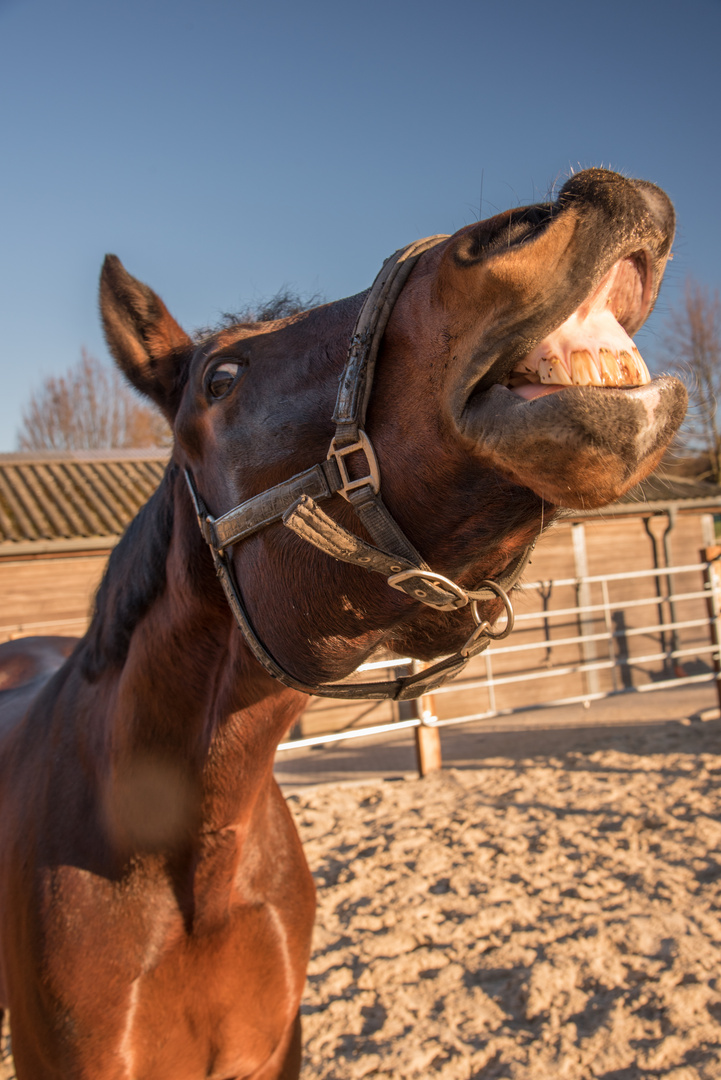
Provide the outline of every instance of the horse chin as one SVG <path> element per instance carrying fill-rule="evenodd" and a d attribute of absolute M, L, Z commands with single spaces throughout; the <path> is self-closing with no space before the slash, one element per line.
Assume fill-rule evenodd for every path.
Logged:
<path fill-rule="evenodd" d="M 499 384 L 470 398 L 457 425 L 463 437 L 472 443 L 473 451 L 487 464 L 555 505 L 581 509 L 600 507 L 621 497 L 628 489 L 645 477 L 657 464 L 681 422 L 687 406 L 687 391 L 677 379 L 665 375 L 637 388 L 574 386 L 528 399 Z"/>

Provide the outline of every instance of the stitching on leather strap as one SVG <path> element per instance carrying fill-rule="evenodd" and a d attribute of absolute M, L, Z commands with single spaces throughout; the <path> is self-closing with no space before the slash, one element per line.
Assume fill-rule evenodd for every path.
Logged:
<path fill-rule="evenodd" d="M 345 369 L 341 377 L 333 419 L 337 423 L 336 440 L 342 446 L 345 438 L 355 442 L 358 427 L 362 427 L 365 419 L 376 360 L 384 332 L 395 302 L 418 259 L 423 253 L 448 238 L 448 234 L 440 234 L 419 240 L 395 252 L 385 261 L 364 302 L 355 325 Z"/>
<path fill-rule="evenodd" d="M 396 586 L 410 597 L 442 610 L 454 610 L 461 605 L 457 603 L 457 594 L 436 586 L 414 562 L 371 546 L 324 513 L 308 495 L 304 495 L 283 516 L 283 524 L 305 540 L 334 558 L 375 571 L 388 579 L 400 573 L 415 575 L 423 573 L 423 577 L 413 576 Z M 427 573 L 432 579 L 432 572 L 428 569 Z"/>
<path fill-rule="evenodd" d="M 223 549 L 237 543 L 253 533 L 281 519 L 286 510 L 305 492 L 319 500 L 325 499 L 334 493 L 328 481 L 326 472 L 321 465 L 317 465 L 252 498 L 218 518 L 207 517 L 214 545 L 218 549 Z"/>

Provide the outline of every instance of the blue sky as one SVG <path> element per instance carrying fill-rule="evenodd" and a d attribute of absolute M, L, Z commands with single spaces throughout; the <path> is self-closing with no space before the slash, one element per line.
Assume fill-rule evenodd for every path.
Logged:
<path fill-rule="evenodd" d="M 130 271 L 153 286 L 187 329 L 214 321 L 220 312 L 273 293 L 283 284 L 336 299 L 367 287 L 385 256 L 403 243 L 434 232 L 450 232 L 478 218 L 482 186 L 484 214 L 544 197 L 574 167 L 601 164 L 660 183 L 675 201 L 680 223 L 674 258 L 657 312 L 636 340 L 652 365 L 666 309 L 690 273 L 712 289 L 721 286 L 719 188 L 721 173 L 721 0 L 607 0 L 602 5 L 471 0 L 263 0 L 0 0 L 0 451 L 14 449 L 21 410 L 33 386 L 77 361 L 82 346 L 106 358 L 96 308 L 97 277 L 105 251 L 117 252 Z"/>

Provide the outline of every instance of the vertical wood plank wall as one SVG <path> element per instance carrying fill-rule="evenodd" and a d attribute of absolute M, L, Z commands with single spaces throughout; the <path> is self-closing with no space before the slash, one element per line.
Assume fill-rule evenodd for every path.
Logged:
<path fill-rule="evenodd" d="M 31 558 L 0 558 L 0 640 L 39 633 L 82 635 L 109 551 Z M 649 569 L 654 566 L 654 545 L 640 516 L 585 520 L 582 527 L 588 575 Z M 385 702 L 335 702 L 330 699 L 314 699 L 302 720 L 302 732 L 305 736 L 399 719 L 399 705 Z M 540 540 L 524 580 L 529 581 L 569 578 L 577 573 L 579 537 L 574 558 L 574 525 L 563 523 L 553 526 Z M 536 641 L 545 645 L 537 651 L 493 658 L 494 674 L 501 675 L 541 666 L 552 659 L 554 663 L 582 660 L 578 647 L 555 649 L 547 657 L 543 624 L 537 621 L 532 628 L 522 622 L 506 644 Z M 588 692 L 588 676 L 580 673 L 567 678 L 562 687 L 556 677 L 513 684 L 496 689 L 497 706 L 508 707 Z M 670 537 L 670 555 L 674 565 L 698 562 L 700 550 L 709 543 L 709 514 L 679 514 Z M 490 707 L 488 691 L 458 687 L 452 694 L 436 694 L 436 712 L 442 718 L 483 711 Z M 654 583 L 647 578 L 608 586 L 613 601 L 649 595 Z M 625 611 L 619 626 L 631 629 L 656 621 L 658 611 L 646 606 Z M 533 589 L 517 597 L 516 614 L 543 610 L 543 591 Z M 549 603 L 554 608 L 576 605 L 576 586 L 555 587 Z M 705 617 L 704 601 L 683 601 L 676 605 L 677 620 Z M 628 637 L 637 655 L 659 651 L 659 634 Z M 556 620 L 552 623 L 551 640 L 579 633 L 578 622 L 571 617 L 565 627 Z M 682 644 L 708 644 L 708 629 L 687 632 Z M 594 684 L 602 690 L 611 689 L 611 672 L 594 673 Z M 586 634 L 603 629 L 602 618 L 590 617 L 580 629 Z M 486 669 L 485 655 L 477 658 L 469 674 L 482 678 Z M 589 585 L 583 599 L 599 603 L 598 587 Z M 701 573 L 697 580 L 678 582 L 677 587 L 700 589 Z M 661 517 L 653 521 L 652 530 L 662 534 L 667 518 Z M 634 672 L 628 678 L 645 679 L 644 671 Z M 606 643 L 600 643 L 597 651 L 602 659 Z"/>
<path fill-rule="evenodd" d="M 15 559 L 7 558 L 0 559 L 0 641 L 14 637 L 41 634 L 80 636 L 84 633 L 95 592 L 103 574 L 109 551 L 63 556 L 58 555 Z M 37 623 L 52 624 L 37 627 Z"/>

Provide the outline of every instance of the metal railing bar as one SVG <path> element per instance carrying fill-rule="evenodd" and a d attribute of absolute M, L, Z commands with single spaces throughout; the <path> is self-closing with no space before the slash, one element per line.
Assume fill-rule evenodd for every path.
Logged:
<path fill-rule="evenodd" d="M 623 637 L 623 631 L 617 631 L 613 629 L 613 622 L 608 584 L 605 580 L 601 584 L 603 607 L 603 616 L 605 629 L 608 636 L 608 657 L 613 663 L 611 674 L 613 690 L 615 691 L 619 689 L 618 670 L 622 664 L 623 658 L 621 654 L 621 650 L 616 644 L 616 640 Z"/>
<path fill-rule="evenodd" d="M 489 707 L 495 710 L 496 706 L 496 702 L 494 682 L 493 661 L 491 648 L 485 651 L 485 662 L 488 698 Z"/>
<path fill-rule="evenodd" d="M 621 600 L 612 602 L 610 606 L 611 610 L 625 610 L 647 606 L 657 606 L 661 602 L 666 602 L 675 600 L 708 599 L 708 591 L 695 594 L 671 594 L 659 597 L 638 598 L 634 600 Z M 605 606 L 601 603 L 577 607 L 572 607 L 561 609 L 549 609 L 543 612 L 521 612 L 516 614 L 515 620 L 516 624 L 544 618 L 548 619 L 561 616 L 568 616 L 591 612 L 602 612 Z"/>
<path fill-rule="evenodd" d="M 679 622 L 670 622 L 649 627 L 633 628 L 629 628 L 624 632 L 626 637 L 638 636 L 644 634 L 652 633 L 654 630 L 687 629 L 708 625 L 708 619 L 698 619 Z"/>
<path fill-rule="evenodd" d="M 629 657 L 628 661 L 622 665 L 613 660 L 586 662 L 580 661 L 576 664 L 542 670 L 537 669 L 530 672 L 514 673 L 489 680 L 485 678 L 456 682 L 447 686 L 441 686 L 432 692 L 436 695 L 481 689 L 490 685 L 498 686 L 584 673 L 590 670 L 609 670 L 613 667 L 624 666 L 639 667 L 643 664 L 668 659 L 676 659 L 686 656 L 695 656 L 708 654 L 717 651 L 716 646 L 695 646 L 687 649 L 672 650 L 636 657 Z"/>
<path fill-rule="evenodd" d="M 645 635 L 649 636 L 661 630 L 673 628 L 677 629 L 703 627 L 708 625 L 708 619 L 702 619 L 676 623 L 660 624 L 653 624 L 637 628 L 631 628 L 621 632 L 614 631 L 610 633 L 602 631 L 597 634 L 554 639 L 549 637 L 541 640 L 512 646 L 493 646 L 493 655 L 498 656 L 542 649 L 581 644 L 585 641 L 607 641 L 623 637 L 640 636 Z"/>
<path fill-rule="evenodd" d="M 350 731 L 320 735 L 278 744 L 277 751 L 293 749 L 299 749 L 316 745 L 322 745 L 352 739 L 415 728 L 421 725 L 421 721 L 417 718 L 358 729 Z"/>
<path fill-rule="evenodd" d="M 17 624 L 13 624 L 0 626 L 0 633 L 10 632 L 11 633 L 28 629 L 37 629 L 45 627 L 63 626 L 79 624 L 86 625 L 90 621 L 88 617 L 70 617 L 65 619 L 47 620 L 36 622 L 24 622 Z"/>
<path fill-rule="evenodd" d="M 371 670 L 377 670 L 387 668 L 394 668 L 400 666 L 408 665 L 412 663 L 412 658 L 391 658 L 393 659 L 382 660 L 365 663 L 359 666 L 356 670 L 358 672 L 363 672 Z"/>
<path fill-rule="evenodd" d="M 617 635 L 603 631 L 596 634 L 555 639 L 551 638 L 545 638 L 541 640 L 512 646 L 493 646 L 492 651 L 494 656 L 523 652 L 527 651 L 579 644 L 585 641 L 606 641 Z M 706 625 L 705 621 L 702 625 Z"/>
<path fill-rule="evenodd" d="M 517 673 L 496 677 L 489 681 L 484 679 L 456 682 L 448 686 L 441 686 L 433 691 L 434 695 L 452 692 L 463 692 L 483 688 L 488 685 L 498 686 L 513 683 L 520 683 L 537 680 L 543 680 L 560 676 L 579 674 L 593 670 L 597 671 L 608 670 L 615 665 L 611 660 L 585 662 L 580 661 L 576 664 L 568 664 L 563 667 L 553 668 L 542 670 L 535 669 L 529 672 Z"/>
<path fill-rule="evenodd" d="M 689 684 L 712 682 L 721 679 L 721 675 L 711 672 L 700 675 L 649 683 L 640 686 L 590 694 L 588 693 L 520 706 L 514 706 L 494 711 L 466 715 L 437 721 L 437 727 L 449 727 L 478 720 L 512 715 L 517 713 L 535 711 L 550 708 L 583 703 L 587 701 L 602 700 L 610 698 L 649 692 Z"/>
<path fill-rule="evenodd" d="M 592 575 L 583 578 L 584 582 L 593 583 L 599 583 L 603 581 L 612 581 L 633 580 L 645 577 L 664 576 L 695 572 L 708 568 L 712 564 L 703 561 L 692 564 L 648 569 L 644 570 L 620 572 L 615 574 Z M 554 585 L 559 587 L 576 585 L 578 579 L 574 577 L 563 579 L 553 579 Z M 522 590 L 527 590 L 544 585 L 542 579 L 533 582 L 523 583 L 518 587 Z"/>
<path fill-rule="evenodd" d="M 716 646 L 710 646 L 694 646 L 689 648 L 679 649 L 672 649 L 659 653 L 642 656 L 634 656 L 629 658 L 628 663 L 631 667 L 666 659 L 676 659 L 686 656 L 693 656 L 709 654 L 718 651 Z"/>
<path fill-rule="evenodd" d="M 669 679 L 657 682 L 653 682 L 648 684 L 642 684 L 635 688 L 637 692 L 644 693 L 648 692 L 653 689 L 662 689 L 673 688 L 681 685 L 688 684 L 706 682 L 716 682 L 721 680 L 721 672 L 717 673 L 713 671 L 693 676 L 685 676 L 678 679 Z"/>
<path fill-rule="evenodd" d="M 437 727 L 448 727 L 469 723 L 475 720 L 490 719 L 555 707 L 642 693 L 649 693 L 664 689 L 721 680 L 721 673 L 710 672 L 701 675 L 689 676 L 654 682 L 631 688 L 621 690 L 577 695 L 544 702 L 477 713 L 437 721 Z M 421 721 L 417 719 L 359 729 L 351 732 L 315 736 L 305 739 L 282 743 L 277 747 L 278 751 L 297 749 L 350 739 L 395 732 L 420 726 Z"/>

